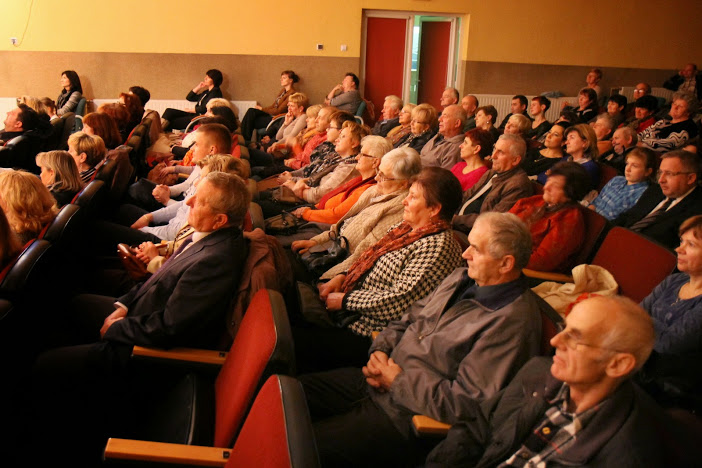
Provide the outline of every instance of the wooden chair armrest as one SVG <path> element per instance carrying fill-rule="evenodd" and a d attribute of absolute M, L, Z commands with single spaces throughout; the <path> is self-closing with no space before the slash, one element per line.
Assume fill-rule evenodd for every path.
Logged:
<path fill-rule="evenodd" d="M 441 422 L 424 415 L 414 415 L 412 421 L 416 433 L 420 435 L 445 436 L 452 425 Z"/>
<path fill-rule="evenodd" d="M 222 366 L 227 356 L 227 352 L 221 351 L 208 350 L 188 348 L 173 348 L 168 350 L 137 346 L 133 346 L 132 357 L 184 361 L 204 364 Z"/>
<path fill-rule="evenodd" d="M 215 447 L 193 446 L 158 442 L 113 438 L 109 438 L 104 453 L 104 460 L 138 460 L 156 463 L 165 463 L 181 465 L 216 467 L 221 467 L 225 465 L 231 453 L 231 449 Z"/>
<path fill-rule="evenodd" d="M 537 271 L 529 269 L 522 269 L 524 275 L 531 278 L 535 278 L 545 280 L 558 282 L 563 283 L 573 283 L 574 281 L 572 276 L 567 275 L 559 273 L 549 272 L 545 272 Z"/>

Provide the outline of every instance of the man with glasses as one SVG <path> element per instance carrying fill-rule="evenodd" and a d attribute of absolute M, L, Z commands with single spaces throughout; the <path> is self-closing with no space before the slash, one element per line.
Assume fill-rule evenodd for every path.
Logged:
<path fill-rule="evenodd" d="M 696 154 L 680 150 L 663 154 L 658 175 L 658 184 L 652 184 L 643 194 L 637 203 L 630 209 L 622 214 L 612 222 L 616 225 L 626 227 L 673 249 L 679 244 L 678 228 L 682 222 L 693 215 L 702 214 L 702 189 L 698 187 L 699 174 L 702 169 L 702 163 Z"/>
<path fill-rule="evenodd" d="M 512 467 L 539 466 L 607 466 L 632 467 L 689 466 L 665 453 L 665 439 L 673 437 L 679 442 L 681 434 L 672 435 L 666 418 L 659 407 L 631 381 L 632 375 L 643 366 L 651 352 L 655 337 L 652 320 L 644 310 L 629 299 L 621 297 L 594 297 L 576 305 L 566 319 L 566 328 L 550 341 L 556 352 L 553 358 L 535 358 L 528 363 L 502 393 L 482 405 L 482 411 L 477 418 L 452 426 L 446 440 L 429 455 L 427 466 L 489 466 Z"/>

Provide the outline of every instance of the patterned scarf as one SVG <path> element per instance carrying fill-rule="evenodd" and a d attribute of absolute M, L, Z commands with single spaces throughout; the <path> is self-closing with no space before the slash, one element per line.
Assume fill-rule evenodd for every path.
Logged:
<path fill-rule="evenodd" d="M 349 293 L 368 271 L 372 269 L 378 259 L 387 253 L 395 251 L 405 247 L 426 236 L 445 231 L 450 228 L 450 224 L 444 220 L 439 220 L 417 229 L 412 229 L 407 222 L 403 221 L 400 225 L 390 231 L 380 240 L 363 253 L 363 254 L 349 269 L 341 289 L 344 294 Z"/>

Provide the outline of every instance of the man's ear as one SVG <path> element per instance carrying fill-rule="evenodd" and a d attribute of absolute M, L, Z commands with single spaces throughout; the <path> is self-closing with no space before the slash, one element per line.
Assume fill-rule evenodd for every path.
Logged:
<path fill-rule="evenodd" d="M 215 230 L 223 227 L 227 225 L 229 221 L 227 215 L 225 214 L 218 214 L 216 215 L 215 216 L 215 221 L 213 225 L 213 230 Z"/>
<path fill-rule="evenodd" d="M 515 259 L 513 255 L 506 255 L 500 260 L 499 271 L 502 273 L 507 273 L 513 270 L 515 265 Z"/>
<path fill-rule="evenodd" d="M 78 154 L 78 157 L 81 163 L 85 163 L 87 159 L 87 156 L 85 152 Z"/>
<path fill-rule="evenodd" d="M 605 370 L 608 376 L 612 378 L 621 378 L 630 374 L 636 366 L 636 358 L 631 353 L 617 352 L 610 360 Z"/>

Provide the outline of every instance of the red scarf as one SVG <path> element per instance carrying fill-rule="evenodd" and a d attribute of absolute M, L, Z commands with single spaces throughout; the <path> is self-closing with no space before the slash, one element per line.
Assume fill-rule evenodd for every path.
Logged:
<path fill-rule="evenodd" d="M 376 183 L 375 176 L 370 177 L 366 179 L 361 179 L 362 176 L 358 176 L 339 187 L 326 194 L 315 207 L 317 209 L 324 209 L 327 201 L 334 196 L 340 193 L 345 193 L 343 199 L 344 200 L 348 198 L 349 196 L 355 189 L 367 184 L 372 185 Z"/>
<path fill-rule="evenodd" d="M 349 293 L 361 279 L 375 264 L 378 259 L 387 253 L 403 248 L 426 236 L 449 229 L 450 225 L 447 221 L 439 220 L 417 229 L 413 229 L 404 221 L 398 226 L 386 234 L 382 239 L 365 251 L 361 257 L 350 267 L 340 290 L 345 294 Z"/>

